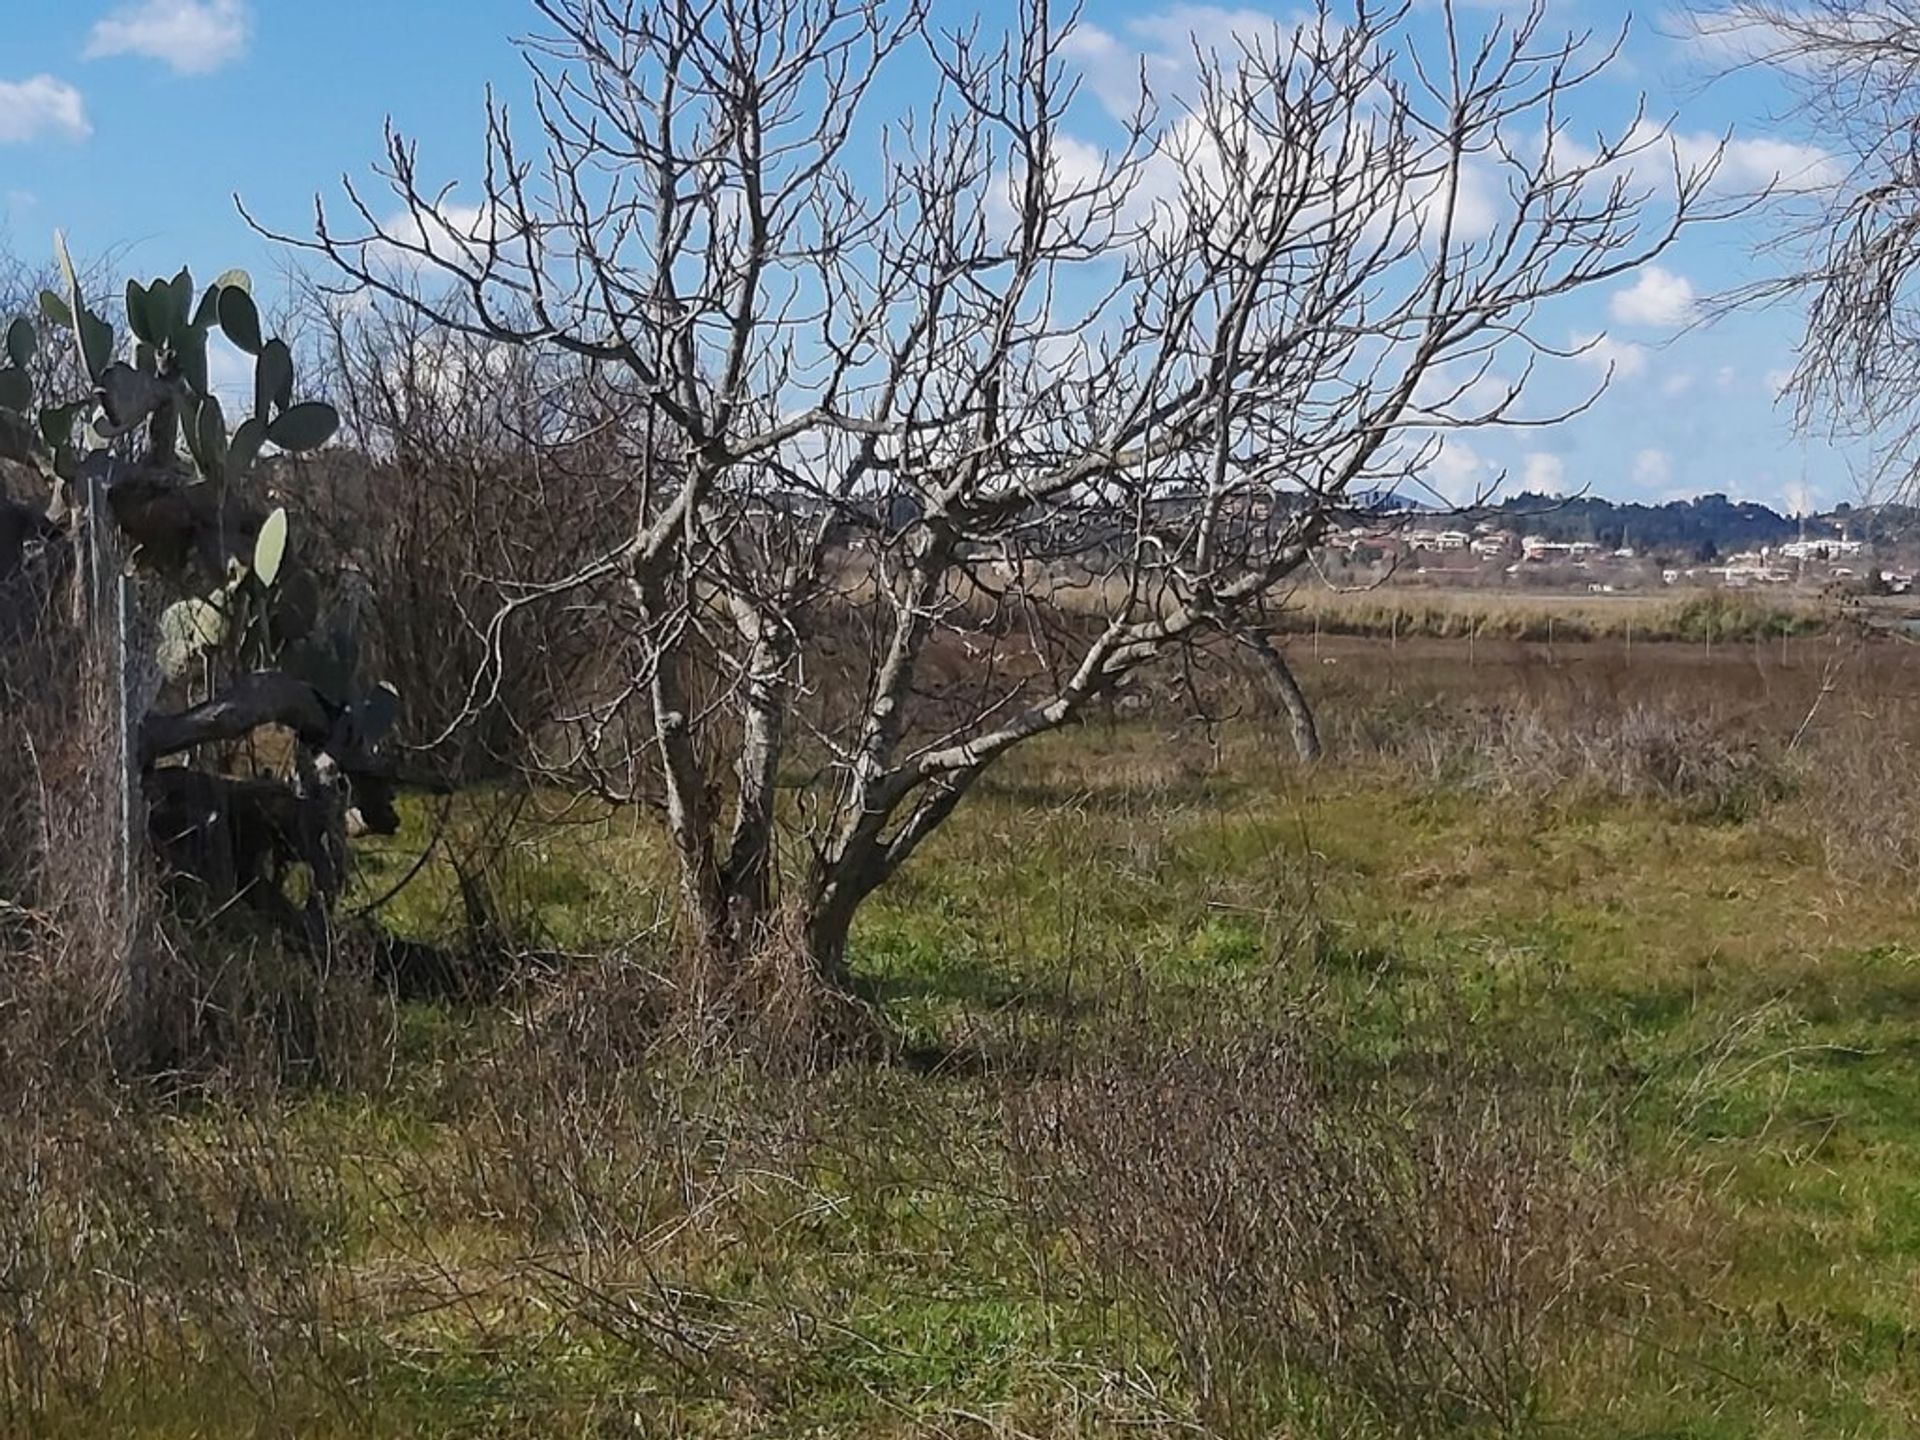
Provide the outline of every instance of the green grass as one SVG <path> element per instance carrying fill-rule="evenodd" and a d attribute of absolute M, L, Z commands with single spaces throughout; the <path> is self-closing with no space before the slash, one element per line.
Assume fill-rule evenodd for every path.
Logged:
<path fill-rule="evenodd" d="M 1122 803 L 1093 789 L 1103 769 L 1138 757 L 1135 738 L 1110 755 L 1086 738 L 1027 760 L 1083 804 L 1036 816 L 1026 787 L 1004 784 L 923 864 L 910 893 L 889 899 L 864 935 L 866 964 L 887 974 L 927 976 L 959 954 L 976 957 L 966 974 L 1042 989 L 1078 956 L 1136 957 L 1158 978 L 1226 996 L 1263 963 L 1301 964 L 1283 937 L 1305 903 L 1319 928 L 1316 978 L 1340 992 L 1348 1045 L 1403 1045 L 1436 1012 L 1474 1044 L 1559 1053 L 1622 1095 L 1641 1162 L 1696 1187 L 1709 1246 L 1685 1295 L 1631 1337 L 1594 1335 L 1590 1370 L 1573 1364 L 1554 1386 L 1562 1434 L 1901 1436 L 1920 1420 L 1920 1377 L 1910 1351 L 1920 1334 L 1920 952 L 1920 913 L 1911 894 L 1836 883 L 1809 842 L 1780 823 L 1706 824 L 1653 804 L 1514 805 L 1426 793 L 1379 772 L 1328 770 L 1307 785 L 1240 755 L 1230 785 L 1192 774 Z M 975 984 L 952 988 L 950 1021 L 1000 991 Z"/>
<path fill-rule="evenodd" d="M 1548 1059 L 1622 1120 L 1635 1174 L 1656 1188 L 1649 1290 L 1555 1352 L 1539 1433 L 1588 1437 L 1900 1437 L 1920 1423 L 1920 951 L 1920 896 L 1836 880 L 1784 809 L 1729 825 L 1651 803 L 1495 801 L 1435 791 L 1380 766 L 1328 765 L 1309 778 L 1238 745 L 1218 769 L 1144 728 L 1059 736 L 1014 759 L 864 917 L 855 942 L 858 973 L 912 1049 L 1015 1057 L 1099 1028 L 1103 1004 L 1144 1007 L 1170 1028 L 1292 996 L 1354 1067 L 1453 1048 Z M 226 1436 L 261 1432 L 388 1435 L 801 1435 L 1174 1434 L 1194 1409 L 1168 1334 L 1021 1215 L 1002 1160 L 1002 1107 L 1018 1070 L 854 1065 L 792 1082 L 641 1061 L 582 1090 L 578 1155 L 564 1133 L 521 1134 L 483 1102 L 503 1025 L 423 1008 L 406 1016 L 400 1072 L 377 1094 L 296 1098 L 280 1122 L 287 1145 L 326 1157 L 337 1175 L 320 1365 L 297 1363 L 264 1391 L 258 1367 L 207 1344 L 37 1411 L 34 1433 Z M 622 820 L 546 833 L 515 854 L 506 885 L 552 943 L 583 949 L 629 933 L 662 873 L 651 834 Z M 583 1231 L 561 1195 L 525 1197 L 503 1168 L 528 1143 L 580 1167 L 607 1208 Z M 435 864 L 389 917 L 417 935 L 443 924 L 457 887 Z M 651 1329 L 628 1299 L 680 1295 L 676 1337 Z M 367 867 L 377 891 L 406 863 L 396 850 Z"/>

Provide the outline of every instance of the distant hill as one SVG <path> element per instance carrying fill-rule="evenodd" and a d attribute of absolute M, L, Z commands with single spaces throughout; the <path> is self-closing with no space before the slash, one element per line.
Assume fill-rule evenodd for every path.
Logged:
<path fill-rule="evenodd" d="M 1589 541 L 1611 549 L 1620 547 L 1688 553 L 1702 560 L 1798 538 L 1838 536 L 1844 529 L 1861 539 L 1870 519 L 1877 538 L 1894 528 L 1896 518 L 1884 510 L 1874 515 L 1844 506 L 1827 515 L 1802 519 L 1783 515 L 1760 502 L 1732 501 L 1720 493 L 1657 504 L 1617 502 L 1594 496 L 1558 497 L 1535 493 L 1521 493 L 1465 513 L 1467 519 L 1525 535 L 1536 535 L 1556 541 Z"/>

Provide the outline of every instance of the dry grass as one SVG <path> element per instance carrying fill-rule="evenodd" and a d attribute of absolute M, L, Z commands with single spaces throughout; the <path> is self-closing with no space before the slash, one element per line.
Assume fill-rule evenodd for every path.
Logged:
<path fill-rule="evenodd" d="M 1785 592 L 1754 593 L 1719 590 L 1669 588 L 1613 595 L 1499 588 L 1472 590 L 1402 585 L 1347 592 L 1310 584 L 1292 593 L 1281 619 L 1294 632 L 1392 639 L 1485 639 L 1573 643 L 1586 640 L 1695 641 L 1722 643 L 1820 632 L 1838 623 L 1836 607 L 1818 596 Z"/>
<path fill-rule="evenodd" d="M 1522 642 L 1412 642 L 1394 649 L 1366 641 L 1328 640 L 1317 648 L 1297 637 L 1290 648 L 1318 705 L 1330 749 L 1350 763 L 1382 765 L 1435 790 L 1568 804 L 1584 799 L 1651 800 L 1675 805 L 1692 818 L 1723 821 L 1766 817 L 1818 842 L 1836 879 L 1870 882 L 1913 875 L 1920 864 L 1913 818 L 1920 804 L 1920 648 L 1900 640 L 1837 636 L 1720 643 L 1635 644 L 1599 641 L 1567 646 Z"/>
<path fill-rule="evenodd" d="M 1357 1082 L 1331 1057 L 1313 1055 L 1301 1038 L 1199 1032 L 1151 1053 L 1113 1056 L 1021 1097 L 1014 1131 L 1042 1216 L 1074 1238 L 1083 1262 L 1156 1323 L 1185 1366 L 1208 1426 L 1223 1435 L 1268 1435 L 1308 1414 L 1329 1434 L 1361 1425 L 1414 1436 L 1481 1428 L 1515 1435 L 1536 1419 L 1548 1362 L 1607 1292 L 1643 1232 L 1609 1156 L 1594 1154 L 1604 1124 L 1576 1124 L 1565 1094 L 1539 1077 L 1494 1077 L 1457 1062 Z"/>

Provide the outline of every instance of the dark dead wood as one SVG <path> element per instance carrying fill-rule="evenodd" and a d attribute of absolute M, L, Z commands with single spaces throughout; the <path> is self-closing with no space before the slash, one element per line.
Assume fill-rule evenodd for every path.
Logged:
<path fill-rule="evenodd" d="M 32 428 L 24 419 L 7 411 L 0 410 L 0 459 L 28 466 L 36 465 L 38 453 L 37 438 Z"/>
<path fill-rule="evenodd" d="M 228 691 L 183 713 L 148 715 L 142 726 L 140 754 L 143 766 L 202 744 L 238 739 L 265 725 L 281 725 L 295 732 L 301 743 L 317 751 L 336 746 L 342 741 L 343 714 L 309 684 L 283 673 L 268 671 L 241 676 Z"/>
<path fill-rule="evenodd" d="M 49 611 L 49 604 L 71 570 L 72 549 L 64 531 L 36 508 L 0 495 L 0 648 L 13 649 L 38 632 Z"/>
<path fill-rule="evenodd" d="M 279 884 L 283 873 L 301 859 L 299 799 L 290 786 L 277 781 L 216 775 L 180 766 L 156 769 L 145 780 L 149 837 L 166 873 L 195 881 L 215 907 L 243 898 L 259 909 L 292 915 Z"/>
<path fill-rule="evenodd" d="M 17 502 L 0 493 L 0 581 L 9 578 L 27 568 L 30 556 L 38 549 L 59 544 L 62 533 L 46 516 L 31 506 Z"/>
<path fill-rule="evenodd" d="M 275 778 L 223 776 L 176 765 L 152 770 L 145 783 L 150 838 L 168 874 L 194 882 L 215 908 L 240 900 L 287 926 L 325 923 L 345 882 L 345 796 L 337 785 L 316 784 L 309 790 Z M 287 878 L 302 865 L 310 878 L 306 911 L 294 907 L 286 892 Z"/>
<path fill-rule="evenodd" d="M 253 546 L 266 514 L 225 487 L 204 483 L 188 483 L 177 471 L 159 466 L 117 466 L 108 493 L 114 518 L 141 562 L 162 573 L 178 574 L 192 562 L 211 580 L 224 581 L 230 560 L 250 561 Z"/>

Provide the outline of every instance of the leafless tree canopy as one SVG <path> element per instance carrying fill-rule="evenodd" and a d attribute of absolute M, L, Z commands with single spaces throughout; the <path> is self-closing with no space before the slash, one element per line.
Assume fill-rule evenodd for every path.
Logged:
<path fill-rule="evenodd" d="M 1697 35 L 1725 53 L 1735 68 L 1765 67 L 1787 80 L 1796 98 L 1798 125 L 1835 156 L 1831 173 L 1812 174 L 1781 186 L 1783 272 L 1741 292 L 1739 301 L 1805 300 L 1808 315 L 1791 389 L 1802 424 L 1833 423 L 1841 430 L 1876 436 L 1885 460 L 1883 479 L 1898 491 L 1908 488 L 1920 432 L 1920 274 L 1920 4 L 1912 0 L 1741 0 L 1697 11 L 1690 22 Z"/>
<path fill-rule="evenodd" d="M 303 307 L 310 344 L 319 349 L 348 442 L 338 453 L 316 458 L 302 478 L 303 526 L 319 549 L 366 581 L 366 637 L 375 669 L 405 678 L 405 734 L 416 739 L 445 735 L 434 756 L 436 771 L 458 782 L 481 781 L 515 768 L 542 767 L 553 731 L 575 728 L 576 698 L 593 692 L 605 636 L 580 616 L 600 598 L 584 588 L 570 602 L 527 607 L 489 638 L 482 624 L 517 587 L 564 581 L 580 559 L 630 522 L 638 481 L 604 423 L 559 441 L 570 415 L 599 406 L 604 421 L 618 414 L 598 391 L 595 367 L 574 357 L 523 347 L 502 347 L 470 334 L 440 329 L 414 309 L 377 300 L 348 310 L 311 295 Z M 474 675 L 484 667 L 490 677 L 490 702 L 476 716 L 466 713 Z"/>
<path fill-rule="evenodd" d="M 1198 53 L 1192 94 L 1147 96 L 1125 121 L 1098 116 L 1075 82 L 1070 24 L 1031 0 L 1004 27 L 883 0 L 536 0 L 533 125 L 489 106 L 485 187 L 474 205 L 430 177 L 412 143 L 389 133 L 381 196 L 352 190 L 303 243 L 337 266 L 343 294 L 382 296 L 481 346 L 566 357 L 595 381 L 555 391 L 536 424 L 543 446 L 599 441 L 635 481 L 622 521 L 561 574 L 495 576 L 501 603 L 475 621 L 488 651 L 464 709 L 487 707 L 518 619 L 537 606 L 570 606 L 606 664 L 571 765 L 606 792 L 659 803 L 679 862 L 689 939 L 704 953 L 739 960 L 781 928 L 829 973 L 839 968 L 853 911 L 929 837 L 1000 754 L 1080 716 L 1148 664 L 1202 641 L 1246 638 L 1355 498 L 1415 479 L 1448 429 L 1554 419 L 1521 403 L 1543 345 L 1531 324 L 1543 303 L 1632 270 L 1710 212 L 1711 165 L 1691 169 L 1628 114 L 1616 139 L 1569 136 L 1561 104 L 1611 60 L 1611 45 L 1549 33 L 1541 10 L 1480 25 L 1336 2 L 1227 54 Z M 611 751 L 606 736 L 636 714 L 642 754 Z"/>

